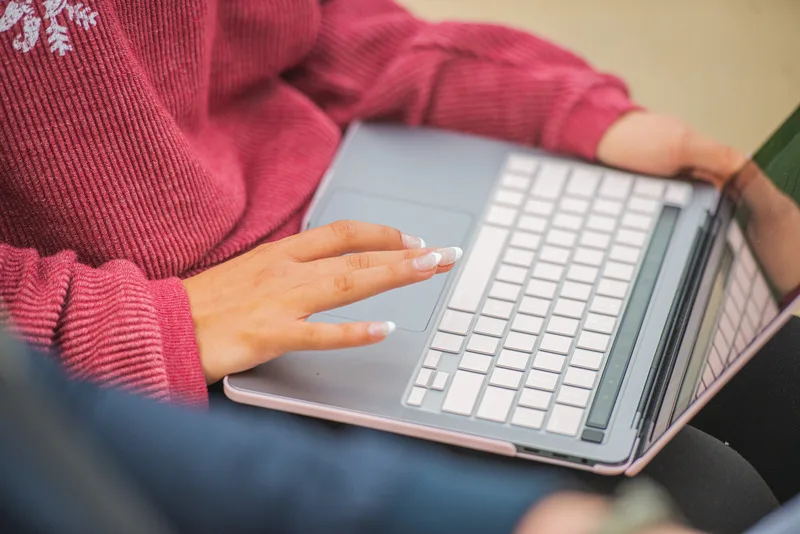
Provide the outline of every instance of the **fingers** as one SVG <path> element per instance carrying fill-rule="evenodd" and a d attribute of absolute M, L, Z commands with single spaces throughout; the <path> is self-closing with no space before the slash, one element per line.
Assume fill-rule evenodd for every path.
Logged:
<path fill-rule="evenodd" d="M 694 176 L 721 186 L 743 168 L 747 160 L 745 156 L 734 148 L 724 145 L 691 129 L 687 129 L 682 142 L 682 166 L 693 170 Z"/>
<path fill-rule="evenodd" d="M 311 314 L 336 308 L 371 297 L 389 290 L 405 286 L 431 278 L 436 274 L 443 258 L 442 254 L 434 251 L 422 256 L 387 265 L 381 265 L 367 269 L 345 272 L 321 279 L 319 283 L 305 285 L 298 288 L 294 293 L 293 298 L 298 309 L 305 313 Z"/>
<path fill-rule="evenodd" d="M 275 244 L 275 249 L 285 253 L 298 261 L 305 262 L 357 252 L 398 250 L 423 248 L 425 244 L 421 238 L 406 235 L 391 227 L 356 221 L 339 221 L 304 232 L 283 240 Z"/>
<path fill-rule="evenodd" d="M 338 324 L 301 322 L 296 324 L 287 335 L 287 351 L 312 350 L 331 350 L 370 345 L 382 341 L 396 329 L 393 322 L 355 323 L 346 323 Z"/>
<path fill-rule="evenodd" d="M 352 254 L 334 258 L 327 258 L 313 263 L 316 275 L 333 275 L 399 263 L 405 260 L 410 260 L 436 251 L 443 256 L 436 272 L 439 274 L 450 271 L 463 253 L 461 249 L 457 247 L 448 248 L 436 249 L 427 248 L 423 249 L 412 249 L 401 251 L 395 251 L 373 252 Z"/>

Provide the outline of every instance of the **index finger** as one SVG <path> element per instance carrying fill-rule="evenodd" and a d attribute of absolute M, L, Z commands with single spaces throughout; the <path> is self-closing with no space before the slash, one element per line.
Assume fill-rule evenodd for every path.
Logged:
<path fill-rule="evenodd" d="M 347 220 L 341 220 L 330 224 L 309 230 L 283 240 L 275 244 L 275 248 L 287 254 L 298 261 L 305 262 L 359 252 L 384 251 L 421 248 L 425 246 L 425 241 L 418 237 L 407 235 L 392 227 L 357 221 Z"/>

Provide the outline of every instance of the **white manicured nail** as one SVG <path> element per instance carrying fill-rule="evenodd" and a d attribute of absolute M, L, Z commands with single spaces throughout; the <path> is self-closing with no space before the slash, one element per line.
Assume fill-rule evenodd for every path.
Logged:
<path fill-rule="evenodd" d="M 386 337 L 392 333 L 396 327 L 395 323 L 389 321 L 383 322 L 373 323 L 369 325 L 369 332 L 371 336 L 376 337 Z"/>
<path fill-rule="evenodd" d="M 419 237 L 402 234 L 402 243 L 406 249 L 416 249 L 425 248 L 426 245 L 425 240 Z"/>
<path fill-rule="evenodd" d="M 458 247 L 450 247 L 446 248 L 438 249 L 437 252 L 442 255 L 442 259 L 440 265 L 443 266 L 447 266 L 452 264 L 459 260 L 462 257 L 463 253 L 462 249 Z"/>
<path fill-rule="evenodd" d="M 437 267 L 441 263 L 442 259 L 442 255 L 437 252 L 433 252 L 417 258 L 413 260 L 414 267 L 421 271 L 428 271 Z"/>

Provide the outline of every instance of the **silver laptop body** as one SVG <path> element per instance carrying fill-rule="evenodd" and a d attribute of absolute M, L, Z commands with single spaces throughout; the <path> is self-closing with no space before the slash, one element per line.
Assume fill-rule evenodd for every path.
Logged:
<path fill-rule="evenodd" d="M 608 474 L 636 473 L 790 317 L 789 305 L 781 308 L 773 284 L 746 238 L 745 223 L 735 203 L 709 185 L 639 176 L 552 155 L 527 147 L 450 132 L 393 125 L 359 124 L 350 129 L 306 216 L 306 229 L 345 218 L 383 224 L 423 237 L 430 246 L 461 246 L 466 253 L 452 273 L 311 318 L 315 321 L 392 320 L 398 330 L 378 346 L 337 351 L 290 353 L 257 368 L 225 379 L 225 393 L 235 401 Z"/>

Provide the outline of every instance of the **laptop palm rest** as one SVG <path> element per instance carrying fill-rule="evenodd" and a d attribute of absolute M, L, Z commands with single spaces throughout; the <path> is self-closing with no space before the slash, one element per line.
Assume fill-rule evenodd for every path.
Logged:
<path fill-rule="evenodd" d="M 391 226 L 407 234 L 423 237 L 430 247 L 445 246 L 465 246 L 472 221 L 472 217 L 465 213 L 403 200 L 378 197 L 344 189 L 339 189 L 332 192 L 317 218 L 311 221 L 311 226 L 321 226 L 338 220 L 347 219 Z M 394 321 L 398 328 L 418 332 L 426 331 L 447 280 L 446 276 L 438 276 L 425 282 L 397 289 L 323 314 L 353 321 Z"/>

